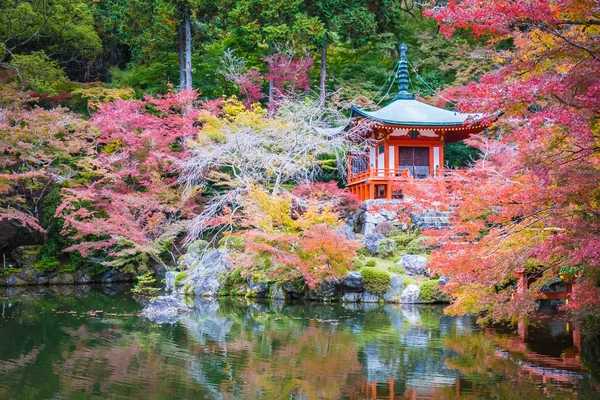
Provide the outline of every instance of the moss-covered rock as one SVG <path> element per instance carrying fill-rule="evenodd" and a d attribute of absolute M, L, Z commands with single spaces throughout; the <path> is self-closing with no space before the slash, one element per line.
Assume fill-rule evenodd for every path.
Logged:
<path fill-rule="evenodd" d="M 364 288 L 369 292 L 375 294 L 382 294 L 388 291 L 390 287 L 391 282 L 391 278 L 388 272 L 374 268 L 369 267 L 361 268 L 362 281 Z"/>

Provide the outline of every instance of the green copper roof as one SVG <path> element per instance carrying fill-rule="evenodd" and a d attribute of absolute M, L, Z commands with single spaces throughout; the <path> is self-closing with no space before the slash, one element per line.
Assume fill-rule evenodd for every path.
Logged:
<path fill-rule="evenodd" d="M 352 106 L 351 111 L 351 117 L 355 117 L 359 116 L 386 124 L 408 126 L 458 126 L 462 125 L 470 118 L 474 121 L 481 118 L 482 114 L 472 114 L 460 113 L 436 107 L 419 101 L 414 99 L 396 99 L 391 103 L 377 111 L 364 111 L 360 107 Z"/>
<path fill-rule="evenodd" d="M 481 118 L 482 114 L 465 114 L 436 107 L 419 101 L 415 99 L 413 94 L 408 91 L 409 78 L 408 71 L 408 62 L 406 56 L 408 46 L 404 43 L 399 46 L 400 54 L 399 67 L 397 75 L 399 92 L 390 104 L 376 111 L 366 111 L 356 106 L 352 106 L 351 113 L 351 117 L 355 117 L 359 116 L 386 124 L 408 126 L 458 126 L 462 125 L 470 118 L 474 121 Z"/>

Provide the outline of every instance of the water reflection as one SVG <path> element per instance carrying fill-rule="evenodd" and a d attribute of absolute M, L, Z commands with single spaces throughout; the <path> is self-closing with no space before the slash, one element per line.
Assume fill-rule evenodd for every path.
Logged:
<path fill-rule="evenodd" d="M 138 316 L 143 305 L 127 293 L 113 289 L 109 294 L 97 291 L 36 295 L 23 293 L 2 296 L 3 313 L 0 322 L 0 398 L 21 399 L 69 398 L 169 399 L 184 398 L 221 399 L 377 399 L 428 398 L 437 399 L 474 398 L 528 399 L 547 398 L 597 398 L 600 386 L 582 366 L 572 327 L 563 320 L 549 320 L 528 328 L 526 337 L 517 330 L 479 329 L 469 317 L 455 318 L 444 316 L 441 307 L 429 306 L 278 304 L 247 304 L 243 301 L 197 301 L 192 311 L 173 325 L 158 325 Z M 599 346 L 583 343 L 592 355 L 597 354 Z"/>

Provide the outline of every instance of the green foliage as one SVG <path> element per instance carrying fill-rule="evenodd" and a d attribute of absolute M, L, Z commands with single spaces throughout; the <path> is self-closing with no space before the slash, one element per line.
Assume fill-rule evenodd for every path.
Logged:
<path fill-rule="evenodd" d="M 218 294 L 224 296 L 246 295 L 246 287 L 245 285 L 246 279 L 242 276 L 243 268 L 236 268 L 227 275 Z"/>
<path fill-rule="evenodd" d="M 51 256 L 45 255 L 43 255 L 38 262 L 36 262 L 33 266 L 36 271 L 52 271 L 57 270 L 60 266 L 61 265 L 59 260 Z"/>
<path fill-rule="evenodd" d="M 453 143 L 446 143 L 444 146 L 444 156 L 446 167 L 457 168 L 462 168 L 467 167 L 477 160 L 481 157 L 481 152 L 477 149 L 468 145 L 463 142 L 457 142 Z"/>
<path fill-rule="evenodd" d="M 451 296 L 441 291 L 437 280 L 429 280 L 420 285 L 420 297 L 422 301 L 435 303 L 438 302 L 448 302 L 451 300 Z"/>
<path fill-rule="evenodd" d="M 366 290 L 372 293 L 377 294 L 382 294 L 389 290 L 391 283 L 391 278 L 388 272 L 374 268 L 370 267 L 365 267 L 360 270 L 362 277 L 362 283 Z"/>
<path fill-rule="evenodd" d="M 67 82 L 67 77 L 56 61 L 50 59 L 43 50 L 27 54 L 15 54 L 8 65 L 17 72 L 19 81 L 25 89 L 47 94 L 57 94 L 56 86 L 61 83 Z"/>
<path fill-rule="evenodd" d="M 180 286 L 181 282 L 188 277 L 188 273 L 187 271 L 183 271 L 176 274 L 174 282 L 174 286 Z"/>
<path fill-rule="evenodd" d="M 406 254 L 410 254 L 415 255 L 424 253 L 424 249 L 422 245 L 421 244 L 421 238 L 418 238 L 414 239 L 406 245 L 405 250 Z"/>
<path fill-rule="evenodd" d="M 378 244 L 378 254 L 383 257 L 389 257 L 393 255 L 397 247 L 397 244 L 395 240 L 390 238 L 386 238 L 381 240 L 380 240 Z"/>
<path fill-rule="evenodd" d="M 218 243 L 219 247 L 232 250 L 237 251 L 243 252 L 246 246 L 246 242 L 244 238 L 240 236 L 229 235 L 220 239 Z"/>
<path fill-rule="evenodd" d="M 403 249 L 411 242 L 416 238 L 414 235 L 402 234 L 390 237 L 392 239 L 396 241 L 398 248 Z"/>
<path fill-rule="evenodd" d="M 366 267 L 375 267 L 376 265 L 376 260 L 372 259 L 368 260 L 367 260 L 365 264 Z"/>
<path fill-rule="evenodd" d="M 145 273 L 145 274 L 138 276 L 136 285 L 132 288 L 132 292 L 140 294 L 151 294 L 156 292 L 161 289 L 155 286 L 157 282 L 155 277 L 150 273 Z"/>

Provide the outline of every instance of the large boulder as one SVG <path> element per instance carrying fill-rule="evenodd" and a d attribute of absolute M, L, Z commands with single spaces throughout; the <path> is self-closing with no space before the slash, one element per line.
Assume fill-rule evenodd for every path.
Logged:
<path fill-rule="evenodd" d="M 376 233 L 372 234 L 369 234 L 364 237 L 362 242 L 365 247 L 370 254 L 377 254 L 379 242 L 386 238 L 382 234 Z"/>
<path fill-rule="evenodd" d="M 286 281 L 281 283 L 281 287 L 289 298 L 295 299 L 299 299 L 305 296 L 306 290 L 306 285 L 302 279 L 296 279 L 294 280 Z"/>
<path fill-rule="evenodd" d="M 391 276 L 391 281 L 389 290 L 381 296 L 383 297 L 384 301 L 389 302 L 400 302 L 400 298 L 404 288 L 404 284 L 402 276 L 398 275 L 393 275 L 395 276 Z"/>
<path fill-rule="evenodd" d="M 404 269 L 406 274 L 414 276 L 416 275 L 420 275 L 424 274 L 426 270 L 427 258 L 419 255 L 404 255 L 398 262 Z"/>
<path fill-rule="evenodd" d="M 270 284 L 266 282 L 262 282 L 254 279 L 248 279 L 248 286 L 249 290 L 247 295 L 248 297 L 265 298 L 269 297 L 270 291 Z"/>
<path fill-rule="evenodd" d="M 363 293 L 360 301 L 363 303 L 378 303 L 380 299 L 379 295 L 366 291 Z"/>
<path fill-rule="evenodd" d="M 193 291 L 196 296 L 204 296 L 213 297 L 217 295 L 222 285 L 222 276 L 228 273 L 231 268 L 231 264 L 227 259 L 227 251 L 221 249 L 212 250 L 212 251 L 188 253 L 181 257 L 180 263 L 184 264 L 182 269 L 186 269 L 187 275 L 181 279 L 178 285 L 173 287 L 171 291 L 178 293 L 184 293 L 189 294 Z M 168 279 L 173 279 L 172 273 Z"/>
<path fill-rule="evenodd" d="M 37 283 L 37 276 L 36 271 L 32 268 L 27 267 L 23 267 L 18 273 L 18 277 L 24 281 L 28 284 L 33 284 Z"/>
<path fill-rule="evenodd" d="M 118 271 L 114 270 L 110 270 L 105 272 L 100 276 L 100 282 L 105 283 L 109 283 L 116 282 L 118 279 Z"/>
<path fill-rule="evenodd" d="M 446 276 L 440 276 L 438 280 L 438 284 L 440 285 L 444 285 L 448 283 L 450 280 L 450 278 Z"/>
<path fill-rule="evenodd" d="M 189 311 L 190 309 L 180 298 L 173 296 L 161 296 L 150 301 L 148 305 L 142 310 L 142 315 L 152 321 L 160 324 L 165 323 L 173 324 L 179 320 L 181 314 Z"/>
<path fill-rule="evenodd" d="M 358 272 L 354 271 L 347 274 L 342 280 L 342 288 L 345 293 L 349 293 L 360 292 L 364 291 L 364 288 L 362 284 L 362 275 Z"/>
<path fill-rule="evenodd" d="M 356 239 L 356 234 L 352 225 L 348 224 L 344 224 L 344 225 L 338 228 L 339 233 L 343 234 L 348 240 L 352 240 Z"/>
<path fill-rule="evenodd" d="M 337 298 L 341 291 L 341 286 L 337 279 L 330 279 L 324 281 L 317 285 L 315 289 L 309 289 L 306 296 L 307 300 L 332 300 Z"/>
<path fill-rule="evenodd" d="M 29 265 L 33 264 L 39 260 L 39 255 L 41 246 L 37 245 L 32 245 L 28 246 L 20 246 L 15 248 L 11 253 L 12 258 L 20 265 Z"/>
<path fill-rule="evenodd" d="M 402 291 L 400 299 L 402 303 L 407 304 L 412 304 L 417 303 L 419 302 L 420 290 L 418 286 L 413 284 L 410 284 Z"/>

